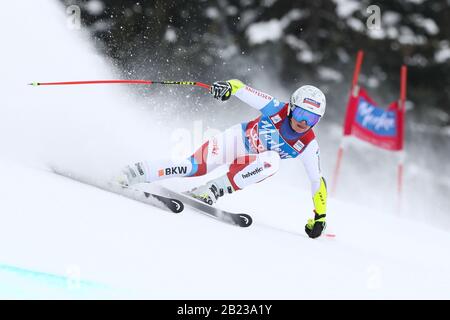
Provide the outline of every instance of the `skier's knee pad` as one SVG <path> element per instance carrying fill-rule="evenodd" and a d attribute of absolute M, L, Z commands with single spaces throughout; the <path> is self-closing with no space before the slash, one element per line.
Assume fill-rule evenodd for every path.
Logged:
<path fill-rule="evenodd" d="M 257 158 L 258 163 L 262 165 L 263 166 L 265 170 L 265 175 L 270 176 L 276 173 L 279 169 L 280 161 L 280 157 L 278 153 L 274 151 L 267 151 L 262 153 L 258 154 L 258 160 Z"/>
<path fill-rule="evenodd" d="M 279 168 L 279 163 L 280 159 L 278 153 L 272 151 L 268 151 L 263 153 L 255 155 L 247 155 L 236 159 L 230 166 L 227 175 L 234 189 L 237 190 L 242 189 L 249 185 L 260 182 L 276 173 Z"/>

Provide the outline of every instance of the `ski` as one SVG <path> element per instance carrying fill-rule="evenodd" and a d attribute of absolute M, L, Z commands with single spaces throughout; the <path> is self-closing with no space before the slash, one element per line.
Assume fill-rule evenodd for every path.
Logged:
<path fill-rule="evenodd" d="M 168 209 L 174 213 L 178 213 L 182 212 L 184 208 L 184 204 L 180 200 L 170 197 L 168 197 L 145 191 L 129 187 L 125 187 L 118 184 L 111 183 L 96 183 L 80 176 L 75 175 L 71 173 L 65 172 L 55 168 L 51 168 L 51 171 L 56 174 L 87 185 L 98 188 L 102 190 L 114 193 L 140 202 L 154 206 L 158 206 L 158 204 L 163 207 Z"/>
<path fill-rule="evenodd" d="M 157 192 L 166 196 L 177 199 L 189 206 L 208 216 L 215 218 L 229 224 L 234 225 L 241 227 L 249 227 L 252 223 L 252 219 L 250 215 L 242 213 L 234 213 L 209 205 L 186 194 L 176 192 L 160 185 L 156 185 L 154 189 L 159 191 Z"/>

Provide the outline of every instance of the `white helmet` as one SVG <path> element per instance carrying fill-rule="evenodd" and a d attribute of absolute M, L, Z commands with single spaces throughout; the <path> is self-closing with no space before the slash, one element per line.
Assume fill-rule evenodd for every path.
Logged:
<path fill-rule="evenodd" d="M 324 94 L 321 90 L 316 87 L 309 85 L 304 85 L 298 89 L 292 94 L 290 102 L 290 115 L 296 107 L 302 108 L 322 117 L 324 115 L 326 108 L 326 99 Z"/>

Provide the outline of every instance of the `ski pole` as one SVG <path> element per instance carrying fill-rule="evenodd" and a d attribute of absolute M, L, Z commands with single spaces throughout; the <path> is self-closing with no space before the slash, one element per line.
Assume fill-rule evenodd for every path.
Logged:
<path fill-rule="evenodd" d="M 145 84 L 149 85 L 153 84 L 170 85 L 179 85 L 196 86 L 204 88 L 210 90 L 210 85 L 201 82 L 187 81 L 163 81 L 141 80 L 91 80 L 89 81 L 78 81 L 56 82 L 35 82 L 29 83 L 29 85 L 36 86 L 44 86 L 67 85 L 76 85 L 99 84 Z"/>

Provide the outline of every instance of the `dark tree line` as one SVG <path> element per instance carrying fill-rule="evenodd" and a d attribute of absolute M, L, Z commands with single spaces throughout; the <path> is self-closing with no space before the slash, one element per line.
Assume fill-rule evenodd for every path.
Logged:
<path fill-rule="evenodd" d="M 210 81 L 230 77 L 246 77 L 251 72 L 270 72 L 273 77 L 290 88 L 295 88 L 302 79 L 317 80 L 331 88 L 348 89 L 348 79 L 351 75 L 356 53 L 359 48 L 366 50 L 362 81 L 378 93 L 386 104 L 395 97 L 395 89 L 399 84 L 399 66 L 404 63 L 409 67 L 409 99 L 413 102 L 418 116 L 434 107 L 450 113 L 450 5 L 448 0 L 411 1 L 399 0 L 362 1 L 350 0 L 295 0 L 216 0 L 176 1 L 166 0 L 142 1 L 120 0 L 59 0 L 66 5 L 77 4 L 82 8 L 82 24 L 90 29 L 99 49 L 108 55 L 130 78 L 146 76 L 175 79 L 205 79 Z M 381 10 L 380 30 L 369 30 L 366 24 L 369 14 L 366 10 L 372 4 L 378 5 Z M 440 117 L 440 125 L 450 125 L 449 117 Z"/>

